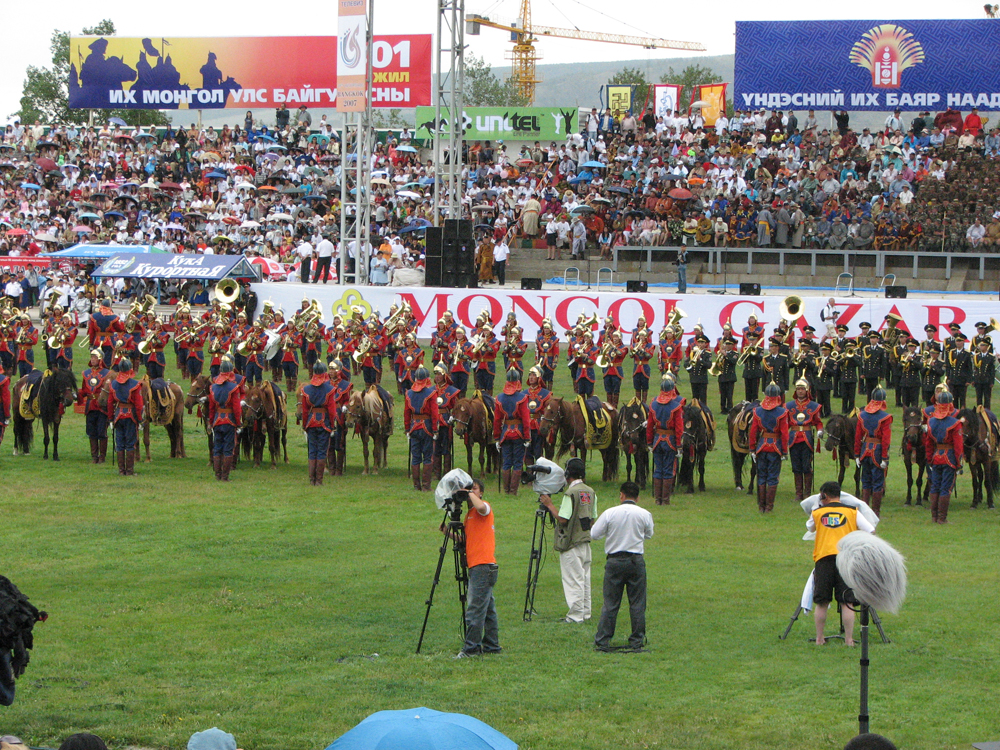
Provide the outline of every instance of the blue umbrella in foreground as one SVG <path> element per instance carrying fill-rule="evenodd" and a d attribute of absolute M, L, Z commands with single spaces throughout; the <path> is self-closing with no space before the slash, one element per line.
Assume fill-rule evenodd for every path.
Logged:
<path fill-rule="evenodd" d="M 517 750 L 517 744 L 480 720 L 461 714 L 440 712 L 426 708 L 415 708 L 405 710 L 376 712 L 333 742 L 326 750 L 392 750 L 399 747 L 408 750 L 506 750 Z"/>
<path fill-rule="evenodd" d="M 585 168 L 605 168 L 607 165 L 601 162 L 594 160 L 590 160 L 580 165 Z"/>

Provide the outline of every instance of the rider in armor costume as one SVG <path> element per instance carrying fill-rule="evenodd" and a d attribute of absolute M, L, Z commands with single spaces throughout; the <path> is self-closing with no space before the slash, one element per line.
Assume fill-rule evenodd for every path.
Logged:
<path fill-rule="evenodd" d="M 503 489 L 506 494 L 516 495 L 519 487 L 526 447 L 530 444 L 531 434 L 531 416 L 528 393 L 522 389 L 520 372 L 515 369 L 507 371 L 503 392 L 496 397 L 493 418 L 493 438 L 496 443 L 500 458 L 500 466 Z"/>
<path fill-rule="evenodd" d="M 789 454 L 795 485 L 795 501 L 799 502 L 813 494 L 812 484 L 814 471 L 814 463 L 813 454 L 819 452 L 823 435 L 823 424 L 821 420 L 821 405 L 811 398 L 808 380 L 801 379 L 796 382 L 792 400 L 785 405 L 788 414 L 789 434 Z"/>
<path fill-rule="evenodd" d="M 929 473 L 929 498 L 932 522 L 939 524 L 946 524 L 950 498 L 957 474 L 960 469 L 964 450 L 962 423 L 956 418 L 952 395 L 945 390 L 937 394 L 937 402 L 928 421 L 924 445 Z"/>
<path fill-rule="evenodd" d="M 653 495 L 658 505 L 669 505 L 675 481 L 677 468 L 677 458 L 684 432 L 684 421 L 683 408 L 686 401 L 676 392 L 676 382 L 671 375 L 667 374 L 661 380 L 660 393 L 650 406 L 647 421 L 646 437 L 653 454 Z"/>
<path fill-rule="evenodd" d="M 857 466 L 861 468 L 861 484 L 862 500 L 870 505 L 876 515 L 880 515 L 880 508 L 885 489 L 885 478 L 887 473 L 890 452 L 892 416 L 886 410 L 886 391 L 880 386 L 872 391 L 868 404 L 858 415 L 855 435 L 854 448 Z"/>
<path fill-rule="evenodd" d="M 144 404 L 140 383 L 132 377 L 131 361 L 123 357 L 116 365 L 116 376 L 111 385 L 111 392 L 109 398 L 109 410 L 114 424 L 115 446 L 119 475 L 130 476 L 135 474 L 134 468 L 138 453 L 138 429 L 141 422 Z"/>
<path fill-rule="evenodd" d="M 353 386 L 349 374 L 349 369 L 345 368 L 337 358 L 331 358 L 328 367 L 328 375 L 335 392 L 335 412 L 333 416 L 334 427 L 330 435 L 326 465 L 332 476 L 342 476 L 346 459 L 346 442 L 347 434 L 345 413 L 353 391 Z M 322 477 L 317 469 L 318 483 L 322 483 Z"/>
<path fill-rule="evenodd" d="M 782 400 L 780 388 L 772 381 L 765 390 L 765 397 L 761 403 L 753 408 L 753 414 L 749 430 L 749 443 L 756 466 L 757 474 L 757 497 L 759 512 L 764 513 L 773 511 L 775 497 L 780 477 L 781 463 L 788 456 L 788 413 Z"/>
<path fill-rule="evenodd" d="M 90 352 L 90 359 L 88 368 L 84 370 L 81 386 L 78 392 L 77 403 L 83 405 L 86 423 L 86 431 L 90 444 L 92 464 L 105 463 L 107 451 L 107 433 L 110 417 L 110 398 L 102 407 L 99 401 L 99 395 L 112 371 L 103 365 L 103 354 L 100 349 L 95 349 Z"/>
<path fill-rule="evenodd" d="M 242 389 L 236 381 L 233 361 L 227 357 L 221 361 L 219 375 L 213 379 L 209 390 L 208 407 L 208 424 L 213 432 L 213 465 L 217 481 L 228 482 L 237 448 L 237 436 L 242 426 Z"/>
<path fill-rule="evenodd" d="M 409 437 L 411 470 L 415 489 L 419 491 L 430 491 L 435 439 L 441 424 L 437 401 L 436 390 L 431 383 L 429 374 L 423 366 L 416 370 L 412 387 L 405 393 L 404 420 L 404 429 Z"/>
<path fill-rule="evenodd" d="M 307 436 L 309 483 L 315 486 L 322 485 L 332 433 L 337 420 L 337 390 L 330 381 L 328 367 L 325 362 L 319 361 L 313 367 L 311 379 L 299 392 L 299 413 L 303 428 Z"/>

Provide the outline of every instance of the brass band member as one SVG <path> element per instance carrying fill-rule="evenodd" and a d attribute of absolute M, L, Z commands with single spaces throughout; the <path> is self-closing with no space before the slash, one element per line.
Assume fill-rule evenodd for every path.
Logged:
<path fill-rule="evenodd" d="M 947 352 L 945 363 L 945 372 L 950 392 L 952 393 L 955 408 L 960 410 L 966 408 L 966 394 L 968 385 L 972 379 L 972 361 L 970 353 L 965 350 L 966 338 L 960 331 L 954 338 L 954 348 Z"/>
<path fill-rule="evenodd" d="M 634 360 L 633 375 L 633 385 L 637 399 L 645 405 L 648 395 L 650 378 L 651 374 L 650 361 L 656 353 L 656 348 L 653 343 L 648 340 L 648 329 L 642 329 L 636 332 L 635 339 L 630 349 L 630 354 Z"/>
<path fill-rule="evenodd" d="M 720 396 L 720 413 L 727 416 L 733 407 L 733 397 L 737 376 L 737 361 L 739 356 L 735 350 L 736 340 L 730 337 L 724 337 L 721 342 L 721 351 L 717 356 L 714 368 L 718 375 L 718 381 Z"/>
<path fill-rule="evenodd" d="M 990 351 L 991 344 L 988 337 L 980 338 L 977 344 L 977 349 L 972 356 L 972 378 L 976 393 L 976 400 L 977 406 L 982 405 L 986 410 L 991 410 L 991 395 L 996 372 L 996 355 Z"/>
<path fill-rule="evenodd" d="M 823 424 L 821 418 L 821 405 L 810 397 L 810 388 L 807 379 L 798 379 L 795 384 L 793 399 L 786 404 L 789 427 L 789 456 L 795 484 L 795 501 L 799 502 L 812 495 L 813 465 L 813 454 L 820 452 L 823 433 Z"/>

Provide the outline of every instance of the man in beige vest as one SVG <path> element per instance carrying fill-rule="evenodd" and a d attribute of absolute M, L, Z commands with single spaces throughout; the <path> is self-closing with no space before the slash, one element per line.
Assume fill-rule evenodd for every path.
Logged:
<path fill-rule="evenodd" d="M 555 507 L 549 495 L 542 494 L 539 499 L 551 513 L 555 525 L 554 548 L 559 555 L 564 592 L 569 612 L 560 622 L 579 623 L 591 618 L 591 545 L 590 528 L 596 515 L 596 494 L 593 489 L 584 483 L 586 466 L 582 459 L 571 458 L 565 468 L 565 476 L 568 483 L 560 509 Z"/>

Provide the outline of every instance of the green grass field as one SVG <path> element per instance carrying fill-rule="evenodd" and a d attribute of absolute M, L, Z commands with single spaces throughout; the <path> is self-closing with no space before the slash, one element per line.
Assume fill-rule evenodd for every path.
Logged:
<path fill-rule="evenodd" d="M 594 622 L 579 626 L 556 624 L 565 611 L 556 557 L 549 551 L 538 586 L 535 621 L 522 623 L 525 579 L 536 501 L 528 487 L 517 498 L 497 497 L 495 479 L 486 485 L 495 504 L 500 580 L 496 591 L 504 656 L 452 661 L 460 645 L 455 585 L 447 578 L 438 592 L 422 655 L 414 654 L 438 550 L 440 516 L 429 495 L 412 493 L 404 468 L 406 452 L 399 410 L 387 473 L 362 478 L 359 441 L 349 441 L 347 476 L 308 486 L 303 434 L 289 430 L 291 463 L 274 470 L 240 465 L 229 485 L 214 482 L 194 417 L 186 418 L 187 460 L 169 461 L 165 432 L 154 433 L 154 463 L 138 465 L 136 478 L 117 477 L 113 464 L 91 466 L 80 414 L 64 421 L 60 463 L 42 462 L 40 429 L 33 456 L 12 458 L 9 432 L 0 452 L 0 473 L 7 488 L 2 517 L 7 551 L 2 571 L 52 617 L 35 628 L 35 652 L 1 728 L 33 744 L 55 746 L 72 731 L 93 731 L 115 746 L 182 748 L 192 732 L 217 725 L 233 733 L 247 750 L 319 750 L 373 711 L 421 706 L 475 715 L 531 750 L 629 748 L 840 748 L 857 730 L 859 649 L 811 646 L 812 618 L 802 617 L 787 641 L 779 641 L 811 568 L 811 543 L 801 541 L 805 517 L 792 498 L 792 477 L 784 476 L 774 515 L 760 517 L 753 497 L 734 492 L 724 432 L 709 459 L 706 494 L 676 495 L 671 507 L 650 506 L 658 526 L 646 549 L 649 581 L 648 654 L 595 654 L 592 644 L 603 576 L 603 546 L 594 547 Z M 872 645 L 871 727 L 908 749 L 966 748 L 974 741 L 1000 739 L 994 695 L 1000 676 L 997 645 L 997 512 L 969 509 L 971 482 L 964 475 L 946 527 L 931 525 L 927 509 L 902 507 L 905 484 L 897 431 L 880 533 L 909 559 L 909 596 L 900 615 L 882 618 L 892 643 Z M 592 481 L 603 509 L 617 499 L 617 485 Z M 815 483 L 834 477 L 830 454 L 821 454 Z M 627 610 L 622 610 L 617 641 L 628 635 Z M 557 381 L 557 393 L 570 391 L 564 371 Z"/>

